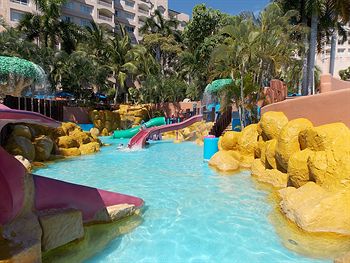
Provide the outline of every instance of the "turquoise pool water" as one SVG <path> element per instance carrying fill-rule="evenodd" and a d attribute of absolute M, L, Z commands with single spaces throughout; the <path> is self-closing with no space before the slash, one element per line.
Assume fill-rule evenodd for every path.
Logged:
<path fill-rule="evenodd" d="M 202 162 L 202 148 L 191 143 L 175 144 L 168 142 L 153 144 L 148 149 L 132 152 L 116 150 L 116 145 L 122 141 L 103 139 L 106 143 L 114 143 L 109 147 L 103 147 L 101 153 L 77 158 L 52 164 L 35 172 L 41 175 L 142 197 L 147 204 L 143 216 L 144 222 L 133 231 L 117 238 L 111 242 L 99 253 L 88 259 L 87 262 L 212 262 L 242 262 L 253 263 L 296 262 L 300 263 L 315 262 L 332 262 L 330 261 L 307 258 L 290 251 L 283 246 L 268 217 L 272 209 L 271 203 L 267 201 L 267 193 L 258 189 L 246 171 L 234 176 L 223 176 L 208 168 L 207 164 Z"/>

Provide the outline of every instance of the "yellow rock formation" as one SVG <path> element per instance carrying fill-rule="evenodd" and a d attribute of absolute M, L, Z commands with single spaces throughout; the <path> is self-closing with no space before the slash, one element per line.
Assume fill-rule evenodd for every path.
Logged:
<path fill-rule="evenodd" d="M 225 172 L 230 172 L 238 170 L 240 166 L 238 161 L 231 155 L 229 151 L 219 151 L 210 159 L 209 164 L 209 165 L 214 167 L 220 171 Z"/>
<path fill-rule="evenodd" d="M 288 122 L 288 118 L 281 112 L 266 112 L 261 118 L 261 119 L 259 123 L 259 131 L 265 140 L 277 139 L 281 130 L 285 124 L 286 125 Z"/>
<path fill-rule="evenodd" d="M 238 142 L 240 137 L 241 137 L 241 132 L 229 131 L 225 133 L 221 140 L 221 146 L 223 150 L 237 150 L 238 146 Z"/>
<path fill-rule="evenodd" d="M 81 145 L 79 148 L 80 151 L 82 155 L 87 154 L 89 154 L 97 152 L 100 150 L 100 144 L 97 142 L 89 142 L 91 143 Z"/>
<path fill-rule="evenodd" d="M 288 173 L 290 181 L 292 185 L 293 186 L 298 188 L 310 181 L 310 175 L 309 171 L 308 162 L 309 158 L 313 155 L 313 150 L 312 152 L 310 149 L 306 149 L 295 153 L 289 158 L 288 167 Z"/>
<path fill-rule="evenodd" d="M 276 148 L 276 159 L 278 163 L 284 171 L 288 171 L 288 161 L 291 155 L 296 152 L 300 151 L 299 136 L 300 132 L 312 127 L 312 123 L 308 120 L 303 118 L 298 118 L 300 119 L 291 120 L 282 128 L 278 137 Z"/>
<path fill-rule="evenodd" d="M 162 138 L 165 139 L 170 139 L 174 140 L 174 143 L 179 143 L 185 141 L 195 141 L 197 145 L 203 145 L 203 143 L 204 137 L 208 135 L 213 125 L 213 123 L 197 122 L 190 126 L 180 130 L 167 132 L 162 134 Z"/>
<path fill-rule="evenodd" d="M 70 156 L 77 156 L 81 155 L 81 151 L 76 147 L 72 147 L 74 148 L 59 148 L 59 153 L 60 155 L 69 157 Z"/>
<path fill-rule="evenodd" d="M 276 139 L 274 139 L 267 141 L 265 144 L 265 164 L 266 168 L 278 169 L 277 168 L 277 166 L 275 156 L 275 152 L 277 141 Z"/>
<path fill-rule="evenodd" d="M 244 155 L 248 155 L 253 156 L 255 155 L 255 151 L 258 147 L 258 139 L 257 124 L 253 124 L 244 128 L 240 136 L 239 134 L 238 144 L 238 148 L 240 152 Z"/>
<path fill-rule="evenodd" d="M 251 169 L 251 174 L 259 181 L 270 184 L 276 188 L 281 188 L 280 193 L 281 201 L 280 206 L 283 213 L 293 222 L 304 230 L 312 232 L 333 232 L 339 234 L 350 235 L 350 177 L 350 129 L 342 123 L 335 123 L 314 127 L 310 121 L 301 118 L 289 121 L 282 112 L 267 112 L 262 117 L 258 125 L 251 125 L 247 127 L 240 133 L 229 133 L 219 138 L 219 152 L 215 154 L 209 162 L 210 166 L 226 171 L 234 171 L 237 166 Z"/>
<path fill-rule="evenodd" d="M 280 190 L 279 193 L 282 198 L 280 207 L 287 217 L 303 229 L 310 232 L 332 232 L 346 235 L 350 235 L 350 215 L 349 211 L 350 203 L 350 190 L 341 190 L 335 193 L 330 193 L 320 186 L 313 182 L 309 182 L 298 189 L 290 187 Z"/>
<path fill-rule="evenodd" d="M 57 138 L 57 144 L 59 148 L 68 148 L 79 147 L 79 145 L 78 141 L 73 138 L 69 136 L 62 136 Z"/>
<path fill-rule="evenodd" d="M 49 159 L 51 155 L 51 153 L 53 149 L 53 142 L 50 137 L 43 135 L 36 138 L 35 139 L 33 145 L 34 143 L 35 151 L 35 160 L 40 161 L 45 161 Z"/>

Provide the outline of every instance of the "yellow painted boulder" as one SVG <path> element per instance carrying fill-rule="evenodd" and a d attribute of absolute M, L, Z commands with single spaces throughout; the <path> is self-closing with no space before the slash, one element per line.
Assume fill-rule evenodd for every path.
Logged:
<path fill-rule="evenodd" d="M 78 141 L 69 136 L 62 136 L 57 138 L 57 144 L 59 148 L 68 148 L 79 147 L 79 145 Z"/>
<path fill-rule="evenodd" d="M 276 112 L 270 111 L 272 112 L 267 112 L 263 114 L 259 123 L 259 131 L 265 140 L 277 139 L 283 126 L 287 124 L 288 123 L 288 119 L 284 114 L 283 112 Z"/>
<path fill-rule="evenodd" d="M 105 128 L 103 128 L 101 132 L 101 136 L 109 136 L 109 133 L 107 129 Z"/>
<path fill-rule="evenodd" d="M 81 155 L 81 151 L 76 147 L 72 147 L 74 148 L 59 148 L 59 149 L 58 153 L 63 156 L 69 157 L 70 156 L 77 156 Z"/>
<path fill-rule="evenodd" d="M 306 147 L 314 151 L 334 150 L 338 149 L 342 151 L 350 152 L 350 130 L 345 124 L 341 123 L 333 123 L 329 124 L 311 128 L 306 131 L 299 136 L 301 136 L 300 140 L 304 142 Z"/>
<path fill-rule="evenodd" d="M 241 155 L 240 163 L 240 167 L 244 169 L 250 169 L 252 164 L 255 159 L 253 155 Z"/>
<path fill-rule="evenodd" d="M 239 151 L 233 150 L 228 151 L 228 153 L 235 159 L 240 162 L 241 162 L 243 157 Z"/>
<path fill-rule="evenodd" d="M 34 142 L 35 152 L 35 160 L 38 161 L 45 161 L 49 159 L 52 151 L 53 149 L 53 142 L 50 137 L 43 135 L 42 136 L 35 138 Z"/>
<path fill-rule="evenodd" d="M 30 140 L 32 139 L 32 136 L 31 131 L 29 127 L 25 125 L 15 125 L 13 128 L 12 134 L 10 135 L 15 136 L 21 136 L 26 138 Z"/>
<path fill-rule="evenodd" d="M 222 136 L 221 145 L 222 149 L 225 150 L 229 151 L 230 150 L 237 150 L 238 146 L 238 142 L 240 137 L 241 137 L 241 132 L 229 131 Z"/>
<path fill-rule="evenodd" d="M 10 138 L 5 146 L 5 148 L 10 154 L 15 155 L 20 155 L 32 162 L 35 158 L 35 149 L 32 143 L 28 138 L 20 136 L 16 136 Z"/>
<path fill-rule="evenodd" d="M 99 112 L 96 110 L 92 110 L 94 111 L 90 111 L 89 114 L 90 119 L 93 123 L 93 121 L 99 119 Z"/>
<path fill-rule="evenodd" d="M 305 150 L 300 151 L 293 154 L 291 156 L 289 159 L 288 166 L 288 173 L 290 181 L 292 185 L 293 186 L 297 188 L 302 186 L 308 182 L 310 181 L 310 174 L 308 165 L 308 161 L 310 157 L 315 153 L 309 149 L 305 149 Z"/>
<path fill-rule="evenodd" d="M 254 174 L 253 174 L 259 182 L 267 183 L 276 188 L 282 188 L 287 187 L 288 183 L 288 175 L 285 173 L 278 171 L 280 170 L 274 169 L 264 169 L 266 170 L 260 173 L 256 173 L 256 170 Z M 257 169 L 257 167 L 253 167 L 255 168 L 253 169 Z M 255 166 L 258 165 L 254 163 Z"/>
<path fill-rule="evenodd" d="M 102 121 L 98 119 L 93 121 L 94 127 L 100 130 L 101 131 L 102 131 L 104 125 Z"/>
<path fill-rule="evenodd" d="M 325 151 L 317 151 L 309 158 L 308 165 L 310 173 L 310 179 L 315 182 L 319 185 L 328 190 L 332 191 L 336 191 L 340 188 L 345 188 L 350 187 L 350 154 L 343 151 L 335 151 L 327 150 Z"/>
<path fill-rule="evenodd" d="M 252 175 L 257 177 L 258 176 L 261 174 L 263 174 L 265 171 L 266 170 L 264 165 L 261 161 L 260 159 L 256 159 L 252 162 L 251 169 L 251 173 Z"/>
<path fill-rule="evenodd" d="M 280 206 L 282 210 L 288 218 L 304 230 L 310 232 L 327 232 L 336 233 L 344 235 L 350 235 L 350 212 L 348 214 L 350 201 L 350 190 L 343 190 L 332 193 L 329 192 L 313 182 L 310 182 L 297 189 L 290 187 L 280 190 L 279 193 L 282 199 Z"/>
<path fill-rule="evenodd" d="M 239 162 L 227 151 L 219 151 L 210 159 L 209 164 L 211 166 L 223 172 L 230 172 L 238 170 L 240 166 L 239 167 Z"/>
<path fill-rule="evenodd" d="M 289 122 L 281 129 L 280 134 L 277 141 L 276 150 L 276 159 L 280 170 L 284 171 L 288 171 L 288 162 L 291 155 L 301 150 L 299 142 L 299 133 L 312 127 L 313 127 L 312 123 L 308 120 L 303 118 L 298 118 L 300 119 L 295 119 Z"/>
<path fill-rule="evenodd" d="M 79 149 L 82 155 L 87 154 L 95 153 L 96 152 L 100 151 L 100 144 L 97 142 L 91 142 L 87 144 L 85 144 L 80 146 Z"/>
<path fill-rule="evenodd" d="M 76 129 L 81 130 L 81 128 L 77 125 L 75 123 L 69 122 L 66 122 L 62 123 L 61 127 L 66 135 L 67 135 L 71 134 L 69 133 L 75 130 Z"/>
<path fill-rule="evenodd" d="M 253 156 L 255 155 L 255 150 L 257 149 L 258 145 L 258 139 L 257 124 L 251 124 L 243 129 L 238 139 L 238 148 L 241 153 L 248 156 L 250 155 Z"/>
<path fill-rule="evenodd" d="M 79 143 L 79 145 L 83 144 L 87 144 L 87 143 L 91 142 L 91 138 L 88 133 L 81 131 L 77 130 L 73 130 L 75 131 L 71 132 L 70 137 L 71 137 Z"/>
<path fill-rule="evenodd" d="M 266 141 L 265 146 L 265 159 L 266 157 L 265 167 L 271 169 L 277 169 L 277 166 L 275 156 L 277 141 L 276 139 L 271 139 L 273 140 Z"/>

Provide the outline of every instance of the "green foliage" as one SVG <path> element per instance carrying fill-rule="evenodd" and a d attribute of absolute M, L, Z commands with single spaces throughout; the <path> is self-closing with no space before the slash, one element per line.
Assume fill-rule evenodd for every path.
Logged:
<path fill-rule="evenodd" d="M 184 43 L 192 50 L 194 50 L 205 41 L 206 38 L 216 34 L 221 27 L 227 22 L 227 15 L 225 15 L 219 11 L 206 7 L 205 4 L 201 4 L 194 7 L 191 20 L 188 24 L 183 34 L 184 36 Z"/>
<path fill-rule="evenodd" d="M 350 66 L 349 68 L 342 70 L 339 71 L 339 75 L 343 81 L 344 79 L 345 81 L 350 80 Z"/>
<path fill-rule="evenodd" d="M 185 98 L 186 92 L 189 88 L 188 84 L 175 76 L 164 77 L 161 75 L 153 76 L 155 75 L 149 75 L 143 83 L 142 89 L 131 88 L 129 91 L 133 101 L 136 103 L 153 103 L 172 102 L 176 102 L 181 101 Z"/>

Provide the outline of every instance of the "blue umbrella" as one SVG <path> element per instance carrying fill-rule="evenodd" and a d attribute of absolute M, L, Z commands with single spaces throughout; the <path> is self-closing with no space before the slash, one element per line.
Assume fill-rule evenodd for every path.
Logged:
<path fill-rule="evenodd" d="M 65 98 L 69 97 L 73 98 L 74 96 L 74 95 L 68 92 L 62 91 L 63 92 L 56 93 L 56 97 L 60 97 Z"/>
<path fill-rule="evenodd" d="M 107 96 L 101 93 L 95 93 L 95 97 L 99 99 L 107 99 Z"/>

